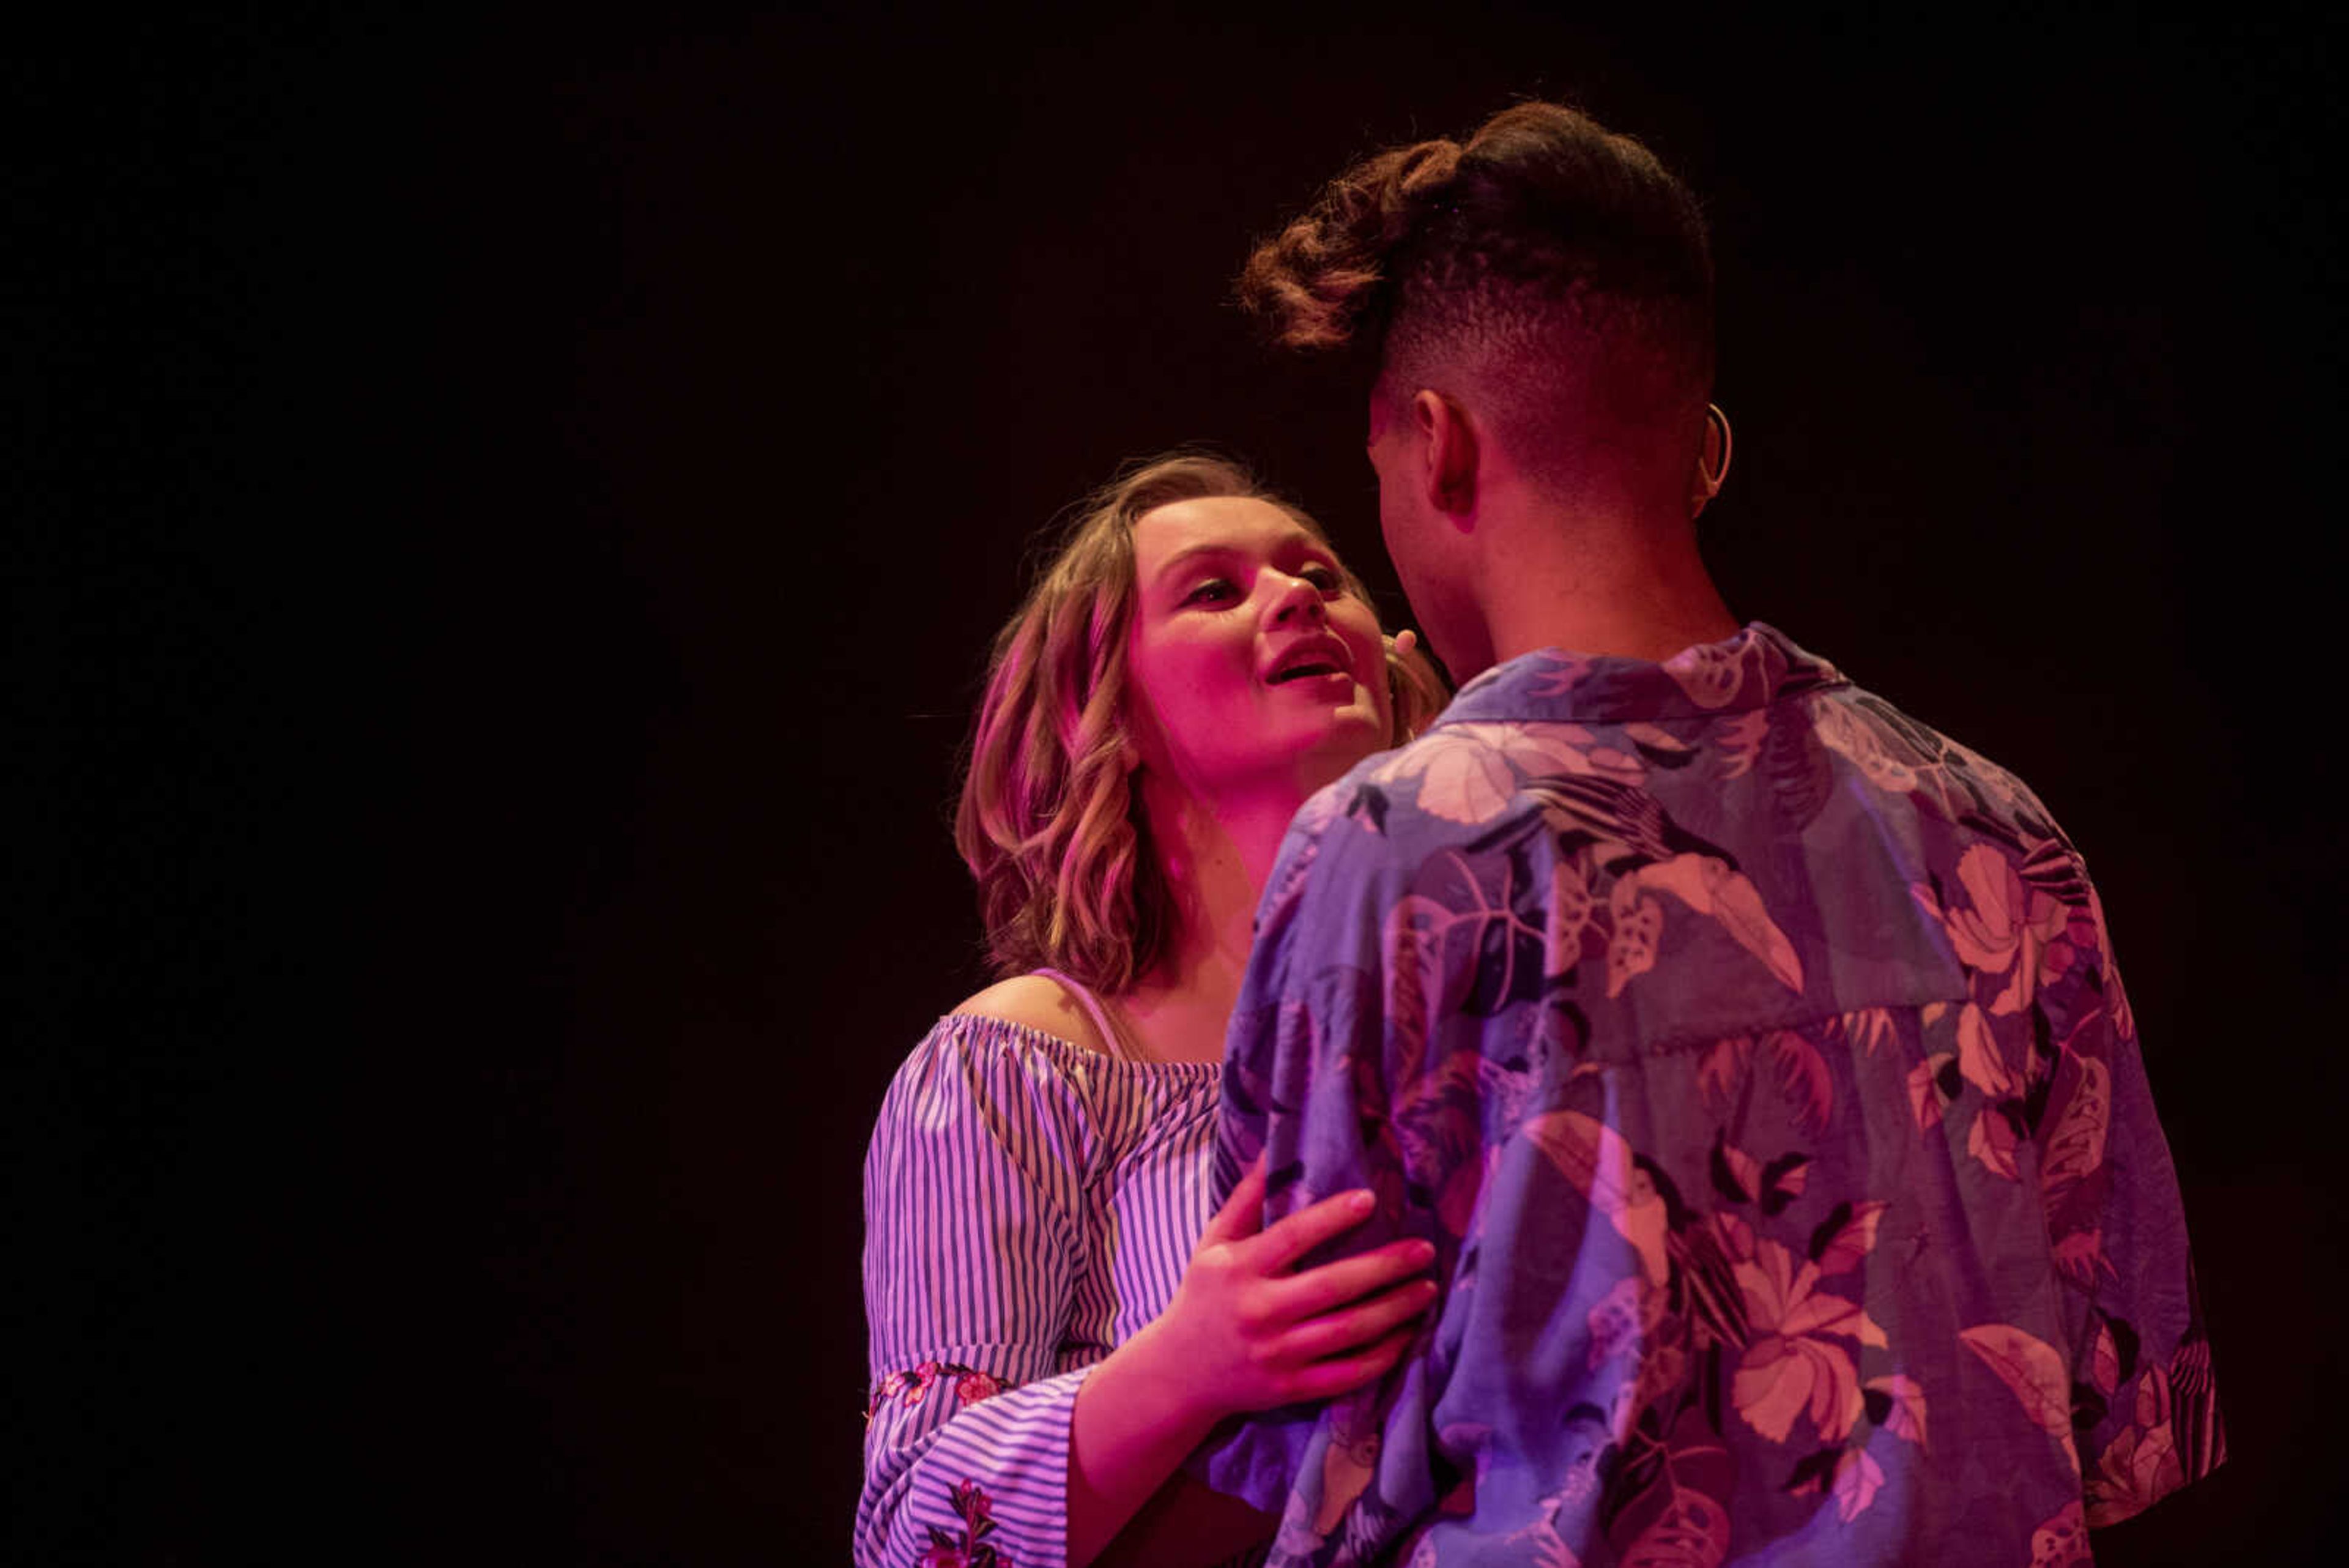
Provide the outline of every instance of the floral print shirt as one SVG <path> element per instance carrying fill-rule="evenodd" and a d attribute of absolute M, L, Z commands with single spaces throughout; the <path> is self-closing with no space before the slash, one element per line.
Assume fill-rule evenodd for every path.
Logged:
<path fill-rule="evenodd" d="M 1206 1480 L 1282 1517 L 1275 1563 L 1787 1564 L 2086 1563 L 2086 1528 L 2123 1518 L 2218 1464 L 2224 1449 L 2177 1188 L 2097 894 L 2072 845 L 2025 785 L 1759 624 L 1661 663 L 1532 652 L 1473 680 L 1422 739 L 1358 767 L 1299 814 L 1273 873 L 1226 1061 L 1216 1171 L 1224 1190 L 1265 1151 L 1275 1217 L 1330 1191 L 1371 1186 L 1380 1207 L 1350 1247 L 1417 1234 L 1436 1243 L 1444 1292 L 1402 1365 L 1357 1397 L 1247 1419 L 1194 1462 Z"/>

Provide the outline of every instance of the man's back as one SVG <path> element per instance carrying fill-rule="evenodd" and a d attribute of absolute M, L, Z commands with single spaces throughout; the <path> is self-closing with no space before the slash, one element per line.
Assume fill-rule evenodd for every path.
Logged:
<path fill-rule="evenodd" d="M 1268 1145 L 1279 1204 L 1357 1183 L 1376 1187 L 1385 1233 L 1426 1234 L 1450 1279 L 1438 1322 L 1376 1397 L 1247 1428 L 1206 1461 L 1216 1483 L 1286 1515 L 1277 1562 L 2061 1562 L 2085 1553 L 2085 1522 L 2120 1519 L 2219 1461 L 2221 1443 L 2176 1191 L 2095 891 L 2070 845 L 2020 782 L 1865 693 L 1764 627 L 1660 664 L 1534 653 L 1480 677 L 1421 741 L 1366 765 L 1307 806 L 1275 872 L 1227 1064 L 1222 1164 L 1226 1180 Z"/>

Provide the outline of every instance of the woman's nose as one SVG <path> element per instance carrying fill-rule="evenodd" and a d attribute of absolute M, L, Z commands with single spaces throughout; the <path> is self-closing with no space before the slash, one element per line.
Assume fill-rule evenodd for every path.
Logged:
<path fill-rule="evenodd" d="M 1302 619 L 1313 623 L 1327 621 L 1327 607 L 1320 588 L 1309 579 L 1279 574 L 1283 580 L 1273 604 L 1272 618 L 1277 625 L 1294 619 Z"/>

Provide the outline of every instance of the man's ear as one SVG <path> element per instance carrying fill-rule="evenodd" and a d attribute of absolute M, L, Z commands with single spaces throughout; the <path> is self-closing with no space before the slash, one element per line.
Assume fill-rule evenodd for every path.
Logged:
<path fill-rule="evenodd" d="M 1413 395 L 1412 414 L 1423 454 L 1423 482 L 1428 504 L 1464 529 L 1472 524 L 1476 504 L 1481 454 L 1477 434 L 1464 410 L 1444 395 L 1423 388 Z"/>
<path fill-rule="evenodd" d="M 1725 480 L 1733 451 L 1733 438 L 1726 414 L 1715 404 L 1708 404 L 1702 450 L 1692 484 L 1691 514 L 1692 519 L 1716 496 Z"/>

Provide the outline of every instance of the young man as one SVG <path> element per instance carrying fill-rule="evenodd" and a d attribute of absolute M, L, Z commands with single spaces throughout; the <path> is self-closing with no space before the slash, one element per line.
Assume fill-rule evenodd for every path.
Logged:
<path fill-rule="evenodd" d="M 1340 176 L 1311 212 L 1250 259 L 1243 290 L 1291 346 L 1364 345 L 1376 355 L 1368 430 L 1386 541 L 1424 630 L 1464 689 L 1418 742 L 1359 767 L 1300 814 L 1271 878 L 1227 1056 L 1218 1171 L 1226 1186 L 1264 1153 L 1275 1215 L 1350 1186 L 1373 1189 L 1380 1211 L 1349 1244 L 1432 1240 L 1444 1292 L 1404 1364 L 1360 1397 L 1250 1419 L 1195 1462 L 1214 1485 L 1282 1516 L 1275 1563 L 2053 1563 L 2086 1560 L 2085 1529 L 2126 1516 L 2217 1464 L 2224 1451 L 2177 1189 L 2095 891 L 2070 842 L 2019 779 L 1870 695 L 1767 626 L 1733 618 L 1700 563 L 1692 524 L 1727 469 L 1728 423 L 1712 408 L 1712 264 L 1694 201 L 1643 147 L 1559 106 L 1522 104 L 1470 136 L 1386 152 Z"/>

